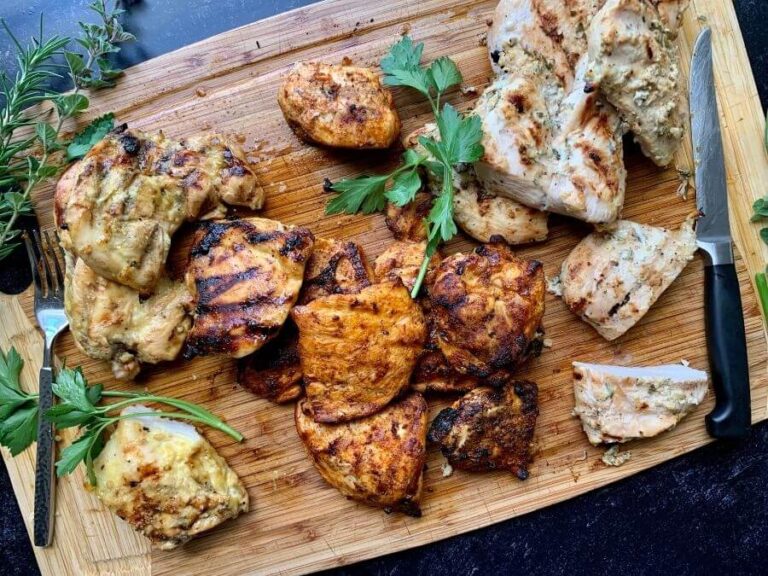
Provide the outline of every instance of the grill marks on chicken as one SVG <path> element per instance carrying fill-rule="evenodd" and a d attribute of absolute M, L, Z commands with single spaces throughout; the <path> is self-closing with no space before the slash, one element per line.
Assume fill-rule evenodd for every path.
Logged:
<path fill-rule="evenodd" d="M 332 147 L 351 148 L 388 148 L 398 136 L 401 124 L 390 92 L 382 86 L 378 74 L 372 69 L 347 65 L 331 65 L 313 62 L 300 62 L 295 65 L 285 78 L 278 95 L 278 103 L 289 125 L 300 138 L 308 142 Z"/>
<path fill-rule="evenodd" d="M 149 539 L 156 549 L 170 550 L 232 518 L 248 510 L 249 500 L 247 491 L 235 473 L 209 443 L 190 425 L 153 416 L 144 416 L 120 420 L 94 463 L 96 479 L 95 494 L 108 508 Z M 151 409 L 135 404 L 123 410 L 122 414 L 135 413 L 152 413 Z"/>
<path fill-rule="evenodd" d="M 441 451 L 454 468 L 472 471 L 508 470 L 522 480 L 528 478 L 528 467 L 531 458 L 530 451 L 538 410 L 538 388 L 534 382 L 516 381 L 499 388 L 482 387 L 471 391 L 457 401 L 452 406 L 441 411 L 432 423 L 428 435 L 429 440 L 440 445 Z"/>
<path fill-rule="evenodd" d="M 578 244 L 563 262 L 560 275 L 563 301 L 571 310 L 592 326 L 607 340 L 614 340 L 622 335 L 638 322 L 681 272 L 692 258 L 697 248 L 692 220 L 685 221 L 676 232 L 623 220 L 616 223 L 613 229 L 593 232 Z"/>
<path fill-rule="evenodd" d="M 436 270 L 435 279 L 429 289 L 430 314 L 434 324 L 437 344 L 449 362 L 458 372 L 474 377 L 507 380 L 507 371 L 515 368 L 527 358 L 541 322 L 544 310 L 545 280 L 541 262 L 517 258 L 505 244 L 495 243 L 480 246 L 474 252 L 467 254 L 457 253 L 445 259 Z"/>
<path fill-rule="evenodd" d="M 286 226 L 276 221 L 258 218 L 226 221 L 213 221 L 202 224 L 195 235 L 186 277 L 188 286 L 195 296 L 196 307 L 194 325 L 188 336 L 185 356 L 189 358 L 197 355 L 224 354 L 239 358 L 254 352 L 276 336 L 298 298 L 306 262 L 312 250 L 314 239 L 310 231 L 304 228 Z"/>
<path fill-rule="evenodd" d="M 58 182 L 54 200 L 54 213 L 63 247 L 82 260 L 100 276 L 131 287 L 144 293 L 151 293 L 163 273 L 172 235 L 184 221 L 193 221 L 203 216 L 223 214 L 223 203 L 257 208 L 261 207 L 264 193 L 240 149 L 216 135 L 201 135 L 178 141 L 167 138 L 161 133 L 149 134 L 129 129 L 123 125 L 108 135 L 67 171 Z"/>
<path fill-rule="evenodd" d="M 293 309 L 292 316 L 299 330 L 299 351 L 308 401 L 307 406 L 316 421 L 325 423 L 344 422 L 372 414 L 380 410 L 408 387 L 410 375 L 426 339 L 426 324 L 421 310 L 400 282 L 370 285 L 359 293 L 327 296 Z"/>
<path fill-rule="evenodd" d="M 134 378 L 140 371 L 141 363 L 156 363 L 175 359 L 179 353 L 191 326 L 192 297 L 184 283 L 174 281 L 164 276 L 160 278 L 152 295 L 145 299 L 135 290 L 99 276 L 81 260 L 67 254 L 65 285 L 65 310 L 70 323 L 70 330 L 79 349 L 89 357 L 111 361 L 115 377 L 122 380 Z"/>
<path fill-rule="evenodd" d="M 378 413 L 348 423 L 328 424 L 315 422 L 308 398 L 296 404 L 295 419 L 298 433 L 318 471 L 325 481 L 349 498 L 373 506 L 382 507 L 387 511 L 399 511 L 412 516 L 422 516 L 419 504 L 426 453 L 427 405 L 423 397 L 417 393 L 413 393 L 391 404 Z"/>

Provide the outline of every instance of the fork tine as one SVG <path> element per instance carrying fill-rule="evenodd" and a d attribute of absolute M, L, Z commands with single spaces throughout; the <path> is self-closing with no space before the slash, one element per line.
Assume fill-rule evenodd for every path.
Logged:
<path fill-rule="evenodd" d="M 62 270 L 57 255 L 57 251 L 47 231 L 43 231 L 43 235 L 47 246 L 47 254 L 53 264 L 55 270 L 56 286 L 57 291 L 63 290 L 64 284 L 64 280 Z"/>
<path fill-rule="evenodd" d="M 24 241 L 29 260 L 36 291 L 38 293 L 42 292 L 42 285 L 38 265 L 38 261 L 33 248 L 29 233 L 27 231 L 23 236 Z"/>
<path fill-rule="evenodd" d="M 35 245 L 40 256 L 40 261 L 42 264 L 42 269 L 44 272 L 45 279 L 44 284 L 47 291 L 45 296 L 54 291 L 53 281 L 53 277 L 40 237 L 36 229 L 32 230 Z"/>

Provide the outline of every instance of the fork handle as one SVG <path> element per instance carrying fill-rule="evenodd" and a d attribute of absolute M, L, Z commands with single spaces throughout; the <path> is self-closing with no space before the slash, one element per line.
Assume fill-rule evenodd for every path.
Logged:
<path fill-rule="evenodd" d="M 52 390 L 53 372 L 51 366 L 45 366 L 40 370 L 39 379 L 39 408 L 35 481 L 34 522 L 33 533 L 35 546 L 46 547 L 51 544 L 53 533 L 53 521 L 55 506 L 54 460 L 55 451 L 54 430 L 53 425 L 45 419 L 44 415 L 53 404 L 53 394 Z"/>

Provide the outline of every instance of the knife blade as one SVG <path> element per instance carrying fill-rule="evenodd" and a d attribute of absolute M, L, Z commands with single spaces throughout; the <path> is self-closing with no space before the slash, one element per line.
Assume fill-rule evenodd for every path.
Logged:
<path fill-rule="evenodd" d="M 712 56 L 712 31 L 706 27 L 699 35 L 695 44 L 691 64 L 690 95 L 691 121 L 695 169 L 696 199 L 699 216 L 696 227 L 697 243 L 705 256 L 705 318 L 707 342 L 712 381 L 716 399 L 716 406 L 706 418 L 706 426 L 710 435 L 717 438 L 743 438 L 748 435 L 751 422 L 751 412 L 749 374 L 742 306 L 734 259 L 729 221 L 727 186 L 724 156 L 715 89 Z"/>

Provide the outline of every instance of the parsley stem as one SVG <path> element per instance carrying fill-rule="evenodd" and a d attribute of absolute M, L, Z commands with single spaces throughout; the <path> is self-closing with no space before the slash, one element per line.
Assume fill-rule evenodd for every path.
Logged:
<path fill-rule="evenodd" d="M 768 280 L 766 277 L 766 273 L 758 273 L 755 277 L 756 286 L 763 313 L 766 319 L 768 319 Z"/>

